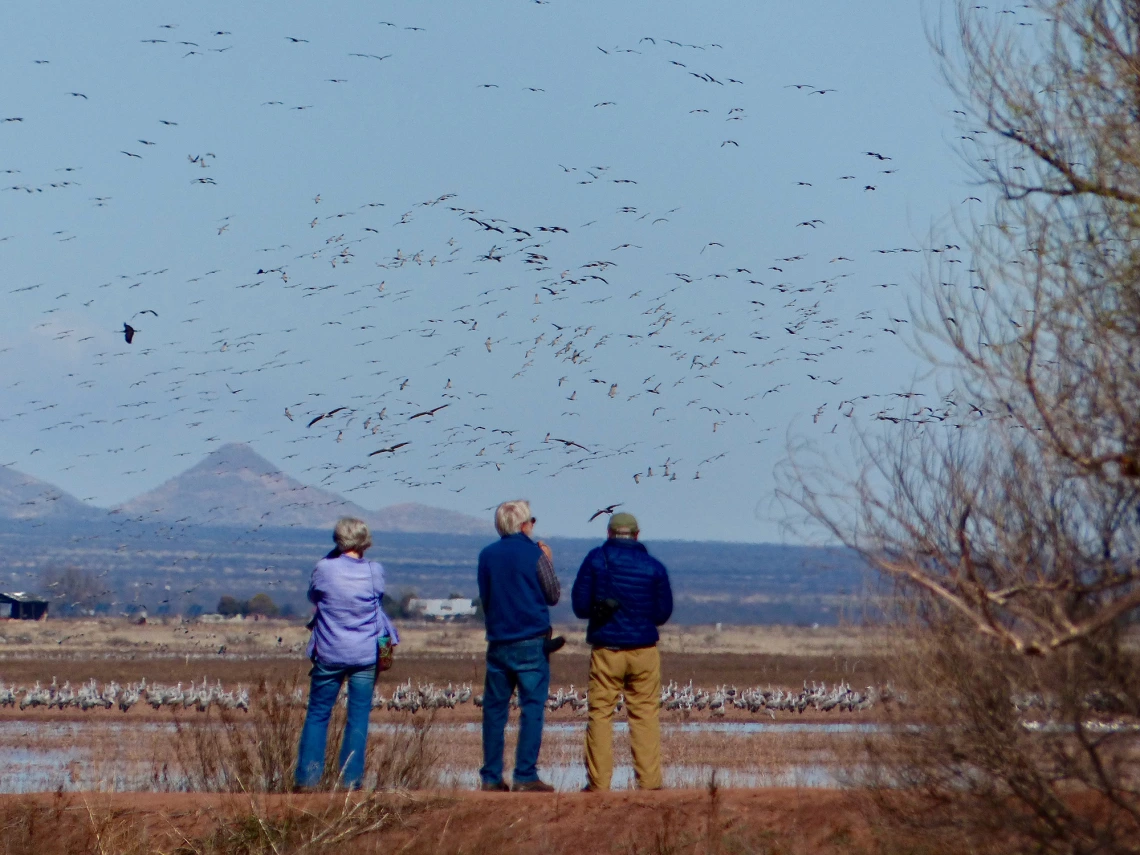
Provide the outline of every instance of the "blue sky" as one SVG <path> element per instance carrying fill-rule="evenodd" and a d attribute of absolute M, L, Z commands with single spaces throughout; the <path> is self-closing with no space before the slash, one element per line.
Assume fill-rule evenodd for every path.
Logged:
<path fill-rule="evenodd" d="M 502 3 L 202 3 L 160 10 L 150 3 L 41 3 L 8 10 L 0 66 L 0 120 L 0 150 L 0 460 L 108 508 L 161 483 L 224 442 L 243 441 L 299 479 L 337 491 L 370 508 L 411 500 L 477 514 L 502 499 L 529 496 L 548 534 L 601 534 L 586 518 L 614 501 L 640 516 L 647 538 L 783 540 L 772 472 L 792 444 L 806 441 L 844 457 L 855 424 L 872 425 L 894 391 L 932 383 L 911 347 L 910 310 L 931 253 L 945 238 L 973 188 L 956 152 L 955 107 L 927 43 L 920 5 L 912 2 Z M 130 346 L 120 332 L 125 321 L 139 330 Z"/>

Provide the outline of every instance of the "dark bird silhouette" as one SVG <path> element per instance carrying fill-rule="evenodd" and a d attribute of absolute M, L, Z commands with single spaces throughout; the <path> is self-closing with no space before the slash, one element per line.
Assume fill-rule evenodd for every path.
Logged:
<path fill-rule="evenodd" d="M 127 323 L 123 323 L 123 332 L 126 344 L 132 344 L 135 334 L 138 330 Z"/>
<path fill-rule="evenodd" d="M 409 421 L 425 416 L 430 417 L 435 415 L 439 411 L 449 406 L 449 404 L 443 404 L 432 409 L 416 413 L 409 418 Z"/>
<path fill-rule="evenodd" d="M 383 448 L 373 452 L 368 455 L 370 457 L 386 453 L 393 453 L 398 450 L 398 449 L 410 444 L 410 441 L 404 441 L 387 448 Z"/>
<path fill-rule="evenodd" d="M 614 503 L 602 509 L 597 510 L 589 519 L 588 522 L 591 522 L 598 517 L 602 515 L 612 515 L 617 507 L 619 507 L 624 503 Z"/>
<path fill-rule="evenodd" d="M 307 426 L 311 428 L 312 426 L 323 419 L 330 417 L 341 411 L 346 410 L 348 407 L 341 406 L 323 414 L 317 416 L 310 421 Z"/>
<path fill-rule="evenodd" d="M 567 448 L 574 447 L 581 449 L 588 452 L 589 450 L 584 446 L 574 441 L 553 437 L 547 434 L 545 441 L 550 441 L 563 443 Z"/>

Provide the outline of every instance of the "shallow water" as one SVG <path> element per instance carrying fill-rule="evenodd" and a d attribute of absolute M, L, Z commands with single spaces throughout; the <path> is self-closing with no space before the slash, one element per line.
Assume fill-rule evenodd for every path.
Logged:
<path fill-rule="evenodd" d="M 154 762 L 150 757 L 130 756 L 125 749 L 143 744 L 140 735 L 151 737 L 174 731 L 173 723 L 123 723 L 103 720 L 59 722 L 21 721 L 0 722 L 0 744 L 4 759 L 0 767 L 0 793 L 23 793 L 62 790 L 134 791 L 154 789 Z M 690 788 L 708 787 L 715 771 L 717 786 L 739 788 L 793 787 L 838 788 L 852 771 L 820 763 L 815 756 L 810 763 L 784 764 L 774 768 L 726 768 L 694 764 L 667 764 L 664 770 L 665 787 Z M 691 722 L 661 724 L 662 735 L 711 733 L 738 736 L 756 734 L 859 734 L 883 731 L 883 725 L 841 723 Z M 550 739 L 550 759 L 555 762 L 541 765 L 541 775 L 561 792 L 580 790 L 587 782 L 579 751 L 584 740 L 586 722 L 549 722 L 544 731 Z M 460 768 L 444 766 L 439 775 L 439 786 L 473 790 L 480 785 L 477 770 L 467 766 Z M 476 740 L 481 727 L 476 723 L 434 723 L 433 733 L 462 733 Z M 630 765 L 616 765 L 613 772 L 612 789 L 629 789 L 636 785 Z M 411 731 L 410 725 L 372 722 L 369 729 L 375 734 Z M 628 734 L 628 722 L 614 722 L 615 734 Z M 517 725 L 509 724 L 507 730 L 517 734 Z"/>

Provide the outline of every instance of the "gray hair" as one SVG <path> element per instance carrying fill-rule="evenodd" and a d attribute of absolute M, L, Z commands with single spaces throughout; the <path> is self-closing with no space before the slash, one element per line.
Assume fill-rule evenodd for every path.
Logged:
<path fill-rule="evenodd" d="M 497 508 L 495 514 L 495 526 L 500 536 L 508 536 L 519 532 L 523 524 L 529 521 L 531 517 L 531 510 L 528 500 L 512 500 L 500 504 Z"/>
<path fill-rule="evenodd" d="M 344 517 L 337 522 L 334 531 L 333 538 L 340 552 L 362 552 L 372 546 L 372 542 L 368 526 L 360 519 L 349 517 Z"/>

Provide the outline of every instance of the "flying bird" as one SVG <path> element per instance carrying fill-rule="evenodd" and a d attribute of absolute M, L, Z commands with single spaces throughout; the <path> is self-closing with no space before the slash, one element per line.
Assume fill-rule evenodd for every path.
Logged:
<path fill-rule="evenodd" d="M 386 453 L 393 453 L 398 450 L 398 449 L 410 444 L 410 441 L 404 441 L 387 448 L 383 448 L 373 452 L 368 455 L 370 457 Z"/>
<path fill-rule="evenodd" d="M 544 441 L 549 442 L 551 441 L 563 443 L 566 447 L 576 447 L 588 452 L 589 450 L 584 446 L 574 441 L 553 437 L 548 433 Z"/>
<path fill-rule="evenodd" d="M 614 503 L 602 509 L 597 510 L 589 519 L 588 522 L 591 522 L 598 517 L 602 515 L 612 515 L 617 507 L 619 507 L 624 503 Z"/>
<path fill-rule="evenodd" d="M 409 421 L 422 417 L 429 416 L 434 416 L 439 411 L 449 406 L 449 404 L 443 404 L 432 409 L 416 413 L 409 418 Z"/>
<path fill-rule="evenodd" d="M 341 411 L 346 410 L 348 407 L 341 406 L 323 414 L 319 415 L 310 421 L 307 426 L 311 428 L 312 426 L 323 419 L 330 417 Z"/>
<path fill-rule="evenodd" d="M 138 330 L 127 323 L 123 323 L 123 332 L 126 344 L 131 344 L 135 334 Z"/>

